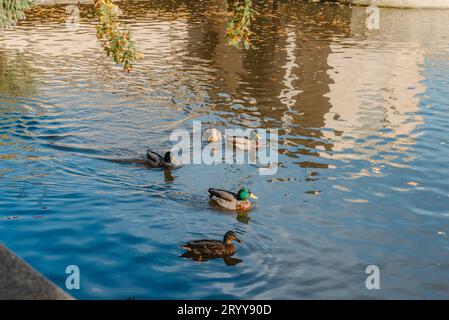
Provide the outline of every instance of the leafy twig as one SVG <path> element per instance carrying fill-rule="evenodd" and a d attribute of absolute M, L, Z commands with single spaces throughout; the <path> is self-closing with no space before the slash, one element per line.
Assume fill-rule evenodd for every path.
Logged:
<path fill-rule="evenodd" d="M 35 0 L 0 0 L 0 28 L 10 27 L 16 24 L 18 20 L 24 19 L 25 17 L 24 11 L 31 7 L 35 4 Z"/>
<path fill-rule="evenodd" d="M 250 41 L 250 37 L 252 33 L 250 29 L 251 21 L 255 19 L 255 12 L 253 8 L 252 0 L 228 0 L 228 5 L 232 11 L 232 16 L 231 20 L 227 23 L 226 37 L 229 44 L 235 47 L 239 48 L 243 46 L 246 50 L 252 47 L 252 45 Z"/>
<path fill-rule="evenodd" d="M 135 43 L 129 31 L 121 29 L 120 23 L 118 18 L 120 14 L 120 10 L 117 5 L 113 4 L 111 0 L 95 0 L 96 13 L 99 20 L 99 24 L 96 28 L 97 34 L 97 38 L 100 42 L 102 47 L 105 51 L 107 56 L 112 57 L 116 64 L 123 64 L 123 68 L 126 72 L 130 72 L 132 70 L 134 61 L 138 58 L 138 55 Z"/>

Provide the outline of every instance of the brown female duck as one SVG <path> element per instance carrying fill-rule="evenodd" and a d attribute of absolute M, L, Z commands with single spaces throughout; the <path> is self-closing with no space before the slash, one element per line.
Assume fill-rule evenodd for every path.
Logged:
<path fill-rule="evenodd" d="M 240 243 L 241 241 L 237 236 L 234 231 L 228 231 L 224 236 L 223 241 L 219 240 L 196 240 L 192 241 L 180 246 L 184 249 L 190 253 L 196 256 L 202 256 L 210 258 L 215 258 L 222 257 L 231 256 L 235 253 L 237 249 L 233 242 L 235 240 Z"/>

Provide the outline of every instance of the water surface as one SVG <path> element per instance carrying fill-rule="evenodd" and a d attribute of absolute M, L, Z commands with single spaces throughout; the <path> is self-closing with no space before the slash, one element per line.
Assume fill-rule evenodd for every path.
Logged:
<path fill-rule="evenodd" d="M 65 285 L 65 266 L 78 265 L 81 271 L 81 290 L 69 292 L 81 299 L 126 298 L 164 299 L 195 298 L 449 298 L 449 170 L 447 166 L 449 139 L 447 104 L 449 96 L 449 11 L 380 9 L 380 30 L 368 30 L 364 8 L 294 1 L 277 1 L 257 8 L 260 14 L 255 23 L 254 50 L 244 51 L 225 45 L 226 6 L 220 1 L 185 1 L 121 1 L 124 17 L 145 56 L 128 75 L 104 56 L 96 41 L 93 5 L 80 5 L 81 20 L 79 29 L 66 28 L 66 6 L 45 6 L 28 12 L 26 21 L 0 35 L 0 240 L 61 287 Z M 148 146 L 161 151 L 170 147 L 169 135 L 175 129 L 191 129 L 194 120 L 201 120 L 204 126 L 279 129 L 279 169 L 275 176 L 261 176 L 253 165 L 190 165 L 166 175 L 161 171 L 100 160 L 105 157 L 122 158 L 142 157 Z M 228 230 L 236 230 L 243 241 L 235 257 L 243 262 L 229 267 L 221 259 L 200 263 L 180 258 L 179 244 L 195 238 L 220 238 Z M 207 203 L 208 187 L 235 189 L 245 185 L 260 197 L 255 208 L 246 218 L 217 211 Z M 372 263 L 381 269 L 381 289 L 370 291 L 365 288 L 365 268 Z"/>

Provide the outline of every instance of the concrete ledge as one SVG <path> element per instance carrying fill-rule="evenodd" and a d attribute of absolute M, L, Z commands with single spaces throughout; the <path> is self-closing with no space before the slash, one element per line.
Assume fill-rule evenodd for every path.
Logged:
<path fill-rule="evenodd" d="M 374 5 L 380 7 L 385 7 L 406 8 L 426 8 L 430 9 L 443 8 L 449 9 L 449 0 L 338 0 L 343 3 L 362 5 Z"/>
<path fill-rule="evenodd" d="M 0 245 L 0 300 L 73 300 L 73 298 L 51 282 L 25 262 L 1 244 Z"/>

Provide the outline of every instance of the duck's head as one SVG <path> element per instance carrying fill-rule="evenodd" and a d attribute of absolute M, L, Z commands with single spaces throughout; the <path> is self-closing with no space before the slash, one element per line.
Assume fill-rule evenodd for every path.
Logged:
<path fill-rule="evenodd" d="M 210 128 L 206 130 L 203 135 L 203 140 L 205 141 L 212 142 L 214 143 L 219 142 L 222 140 L 222 136 L 220 131 L 218 129 L 214 128 Z"/>
<path fill-rule="evenodd" d="M 223 243 L 227 245 L 232 243 L 234 240 L 240 243 L 241 243 L 241 240 L 239 239 L 234 231 L 228 231 L 224 236 Z"/>
<path fill-rule="evenodd" d="M 175 159 L 174 158 L 171 152 L 169 151 L 165 153 L 164 158 L 164 162 L 169 163 L 173 163 L 171 162 Z"/>
<path fill-rule="evenodd" d="M 250 198 L 257 199 L 257 197 L 249 190 L 245 188 L 242 189 L 237 192 L 237 196 L 238 200 L 245 201 L 249 199 Z"/>

